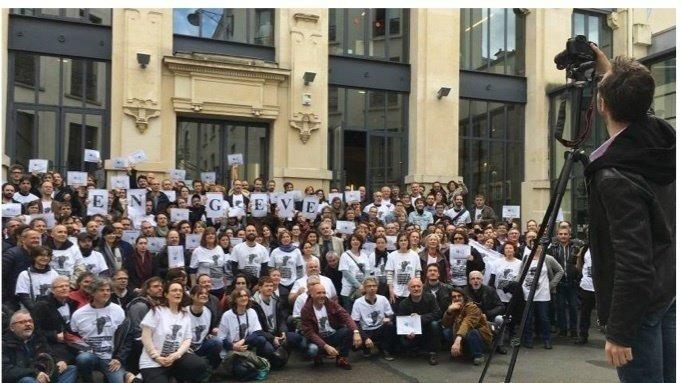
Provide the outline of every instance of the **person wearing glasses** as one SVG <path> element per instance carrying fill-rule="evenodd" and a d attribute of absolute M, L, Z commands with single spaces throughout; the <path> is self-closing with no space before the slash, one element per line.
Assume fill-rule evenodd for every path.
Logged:
<path fill-rule="evenodd" d="M 452 357 L 456 358 L 465 354 L 473 358 L 473 362 L 476 366 L 485 363 L 485 358 L 484 353 L 490 348 L 492 341 L 492 336 L 491 329 L 482 312 L 474 302 L 470 301 L 463 289 L 456 287 L 451 292 L 451 303 L 443 315 L 442 324 L 445 328 L 451 328 L 454 339 L 450 350 Z"/>
<path fill-rule="evenodd" d="M 444 255 L 449 264 L 449 274 L 448 283 L 457 287 L 465 287 L 468 283 L 468 276 L 470 272 L 475 270 L 483 272 L 485 268 L 485 264 L 480 253 L 474 248 L 468 244 L 468 238 L 462 230 L 458 230 L 453 233 L 451 244 L 455 246 L 452 246 L 448 249 L 444 250 Z M 451 252 L 453 247 L 457 247 L 461 248 L 463 252 Z M 464 254 L 462 259 L 462 254 Z"/>

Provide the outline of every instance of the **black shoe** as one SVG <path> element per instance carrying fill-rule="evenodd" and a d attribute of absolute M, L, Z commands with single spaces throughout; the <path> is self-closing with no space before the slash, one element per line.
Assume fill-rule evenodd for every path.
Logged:
<path fill-rule="evenodd" d="M 524 342 L 523 341 L 522 346 L 529 349 L 533 348 L 533 344 L 530 342 Z"/>
<path fill-rule="evenodd" d="M 580 337 L 573 343 L 576 345 L 584 345 L 588 343 L 588 338 L 584 337 Z"/>
<path fill-rule="evenodd" d="M 499 345 L 498 347 L 497 345 L 496 351 L 497 353 L 502 355 L 506 355 L 508 351 L 506 349 L 503 345 Z"/>
<path fill-rule="evenodd" d="M 550 341 L 545 341 L 544 344 L 544 348 L 548 350 L 552 349 L 552 346 Z"/>
<path fill-rule="evenodd" d="M 394 361 L 395 359 L 395 358 L 391 353 L 387 351 L 383 351 L 383 358 L 387 361 Z"/>
<path fill-rule="evenodd" d="M 577 331 L 575 330 L 570 330 L 570 337 L 573 338 L 577 338 L 578 336 Z"/>
<path fill-rule="evenodd" d="M 429 364 L 432 366 L 434 366 L 438 364 L 437 353 L 431 352 L 429 355 Z"/>
<path fill-rule="evenodd" d="M 318 355 L 314 357 L 313 363 L 313 367 L 316 368 L 321 367 L 323 364 L 323 357 L 320 355 Z"/>

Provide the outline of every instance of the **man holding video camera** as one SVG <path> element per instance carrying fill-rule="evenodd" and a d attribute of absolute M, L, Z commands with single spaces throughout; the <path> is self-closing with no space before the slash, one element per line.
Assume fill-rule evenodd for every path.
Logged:
<path fill-rule="evenodd" d="M 666 121 L 648 114 L 654 96 L 655 84 L 648 68 L 630 58 L 618 57 L 611 61 L 593 44 L 590 45 L 596 56 L 596 73 L 603 75 L 598 85 L 597 109 L 605 121 L 610 138 L 590 155 L 591 162 L 585 169 L 589 197 L 590 239 L 598 316 L 601 323 L 606 325 L 605 355 L 608 362 L 616 367 L 621 382 L 673 382 L 675 378 L 675 131 Z"/>

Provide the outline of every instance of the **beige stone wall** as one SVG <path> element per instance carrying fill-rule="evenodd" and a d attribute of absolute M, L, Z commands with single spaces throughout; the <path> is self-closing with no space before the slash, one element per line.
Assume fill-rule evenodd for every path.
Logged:
<path fill-rule="evenodd" d="M 459 9 L 412 9 L 410 16 L 410 37 L 411 89 L 409 97 L 409 132 L 408 173 L 405 182 L 432 182 L 436 180 L 444 181 L 458 178 L 458 141 L 459 57 Z M 448 96 L 438 99 L 436 93 L 443 85 L 452 88 Z"/>
<path fill-rule="evenodd" d="M 7 94 L 8 63 L 7 59 L 8 37 L 8 22 L 9 8 L 0 8 L 0 53 L 0 69 L 3 73 L 1 81 L 0 90 L 3 96 L 0 99 L 4 100 Z M 10 158 L 4 153 L 4 142 L 6 138 L 6 121 L 7 117 L 6 102 L 0 102 L 0 130 L 1 137 L 0 140 L 3 144 L 2 171 L 2 177 L 3 182 L 7 180 L 8 176 L 8 167 L 10 164 Z"/>

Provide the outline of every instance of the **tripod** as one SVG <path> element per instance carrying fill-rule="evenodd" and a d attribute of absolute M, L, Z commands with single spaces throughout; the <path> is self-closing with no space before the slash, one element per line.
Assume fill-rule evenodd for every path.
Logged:
<path fill-rule="evenodd" d="M 513 349 L 504 382 L 510 383 L 520 347 L 520 339 L 526 326 L 529 315 L 531 315 L 533 302 L 546 256 L 546 251 L 550 246 L 554 231 L 556 219 L 575 163 L 580 160 L 585 167 L 588 163 L 588 158 L 580 146 L 590 136 L 594 99 L 595 101 L 595 82 L 588 82 L 589 86 L 585 87 L 585 83 L 572 83 L 571 85 L 578 88 L 580 106 L 578 110 L 576 121 L 581 121 L 582 111 L 587 111 L 584 115 L 584 124 L 579 123 L 575 140 L 566 140 L 562 138 L 565 119 L 565 103 L 569 90 L 569 86 L 562 98 L 555 135 L 556 139 L 571 150 L 565 153 L 565 160 L 557 183 L 552 193 L 552 197 L 541 224 L 538 235 L 539 240 L 535 242 L 525 263 L 518 281 L 511 286 L 513 297 L 507 306 L 501 322 L 478 383 L 483 383 L 485 377 L 491 363 L 492 357 L 502 341 L 505 329 L 511 322 L 511 314 L 523 298 L 522 285 L 525 281 L 534 257 L 539 254 L 534 275 L 532 279 L 528 295 L 523 312 L 518 333 L 511 341 Z"/>

